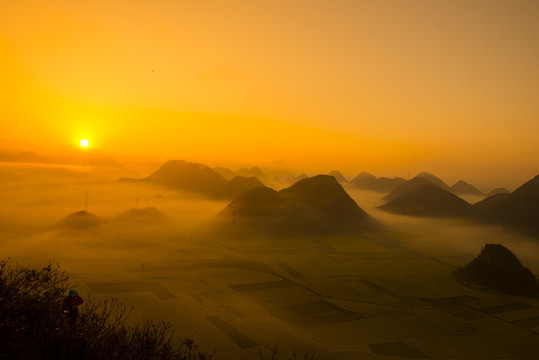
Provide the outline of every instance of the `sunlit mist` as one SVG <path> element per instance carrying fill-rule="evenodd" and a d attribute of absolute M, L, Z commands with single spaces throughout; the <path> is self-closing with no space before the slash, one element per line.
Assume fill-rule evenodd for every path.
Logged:
<path fill-rule="evenodd" d="M 108 322 L 99 323 L 86 313 L 91 299 L 118 299 L 131 309 L 129 322 L 152 320 L 170 323 L 172 342 L 211 352 L 218 348 L 215 359 L 350 359 L 539 359 L 539 70 L 539 1 L 515 0 L 314 0 L 230 1 L 110 0 L 72 1 L 0 0 L 0 61 L 2 68 L 0 100 L 0 299 L 17 292 L 2 287 L 5 262 L 44 269 L 52 262 L 68 273 L 70 284 L 84 300 L 79 317 L 108 333 Z M 91 358 L 121 357 L 123 351 L 90 355 L 102 337 L 84 339 L 90 334 L 71 312 L 71 331 L 63 332 L 58 308 L 42 309 L 62 302 L 60 291 L 24 291 L 18 300 L 30 307 L 23 325 L 11 321 L 0 300 L 0 334 L 10 335 L 0 353 L 3 358 L 68 358 L 65 347 Z M 40 312 L 55 324 L 39 340 L 22 343 L 42 321 L 33 319 Z M 135 348 L 140 357 L 167 359 Z M 36 350 L 32 357 L 19 354 L 20 349 Z M 509 258 L 513 272 L 499 265 Z M 30 270 L 24 278 L 39 278 Z M 50 296 L 43 303 L 33 296 Z"/>

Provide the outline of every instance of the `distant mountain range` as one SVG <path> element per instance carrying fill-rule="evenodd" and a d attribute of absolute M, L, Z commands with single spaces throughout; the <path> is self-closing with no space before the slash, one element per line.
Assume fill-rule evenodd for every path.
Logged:
<path fill-rule="evenodd" d="M 253 168 L 247 169 L 243 168 L 238 170 L 236 173 L 237 176 L 252 177 L 256 177 L 260 179 L 267 179 L 267 176 L 259 167 L 255 166 Z"/>
<path fill-rule="evenodd" d="M 227 168 L 223 167 L 214 167 L 213 170 L 226 179 L 229 180 L 237 176 L 250 177 L 255 177 L 259 179 L 268 179 L 267 175 L 259 168 L 259 167 L 255 166 L 249 169 L 243 168 L 235 172 Z"/>
<path fill-rule="evenodd" d="M 164 185 L 180 190 L 193 192 L 214 198 L 223 199 L 232 199 L 244 192 L 253 188 L 264 186 L 258 178 L 252 177 L 236 176 L 229 181 L 213 169 L 203 164 L 187 162 L 180 160 L 169 160 L 156 171 L 147 177 L 140 179 L 135 179 L 123 178 L 118 181 L 125 182 L 150 183 Z"/>
<path fill-rule="evenodd" d="M 347 183 L 348 183 L 348 181 L 340 171 L 335 170 L 328 172 L 328 175 L 333 176 L 338 182 Z"/>
<path fill-rule="evenodd" d="M 45 163 L 49 163 L 52 161 L 45 157 L 33 151 L 26 151 L 24 152 L 16 153 L 0 154 L 0 161 L 5 162 L 22 162 Z"/>
<path fill-rule="evenodd" d="M 402 184 L 386 197 L 390 201 L 378 208 L 389 212 L 407 215 L 438 217 L 465 217 L 475 221 L 500 224 L 520 230 L 535 236 L 539 236 L 539 174 L 511 193 L 498 193 L 481 200 L 472 206 L 461 198 L 421 177 L 414 178 Z"/>
<path fill-rule="evenodd" d="M 81 150 L 86 152 L 83 153 L 79 152 L 67 152 L 59 155 L 51 156 L 44 156 L 32 151 L 19 152 L 13 153 L 14 152 L 0 154 L 0 162 L 29 163 L 52 164 L 59 164 L 85 166 L 110 167 L 123 167 L 123 165 L 117 161 L 106 155 L 101 154 L 97 154 L 91 151 Z"/>
<path fill-rule="evenodd" d="M 378 227 L 377 222 L 358 206 L 334 177 L 327 175 L 320 175 L 301 180 L 291 186 L 280 191 L 276 191 L 266 187 L 261 187 L 247 191 L 234 200 L 223 210 L 218 214 L 216 223 L 223 229 L 234 232 L 247 232 L 252 231 L 260 234 L 294 236 L 323 234 L 330 235 L 356 232 L 362 230 L 372 230 Z"/>
<path fill-rule="evenodd" d="M 359 189 L 369 190 L 386 193 L 394 190 L 398 186 L 406 181 L 405 179 L 400 177 L 392 178 L 382 177 L 378 178 L 371 174 L 366 172 L 362 172 L 349 182 Z"/>
<path fill-rule="evenodd" d="M 385 193 L 390 193 L 384 198 L 387 200 L 392 200 L 429 183 L 435 184 L 444 190 L 457 194 L 485 195 L 485 194 L 472 185 L 462 180 L 458 180 L 451 188 L 444 181 L 432 174 L 427 172 L 422 172 L 416 175 L 415 177 L 408 181 L 400 177 L 390 178 L 384 177 L 378 178 L 371 174 L 366 172 L 362 172 L 351 181 L 349 181 L 359 189 L 372 190 Z"/>
<path fill-rule="evenodd" d="M 457 181 L 453 186 L 449 187 L 447 184 L 437 177 L 427 172 L 422 172 L 410 180 L 402 182 L 391 191 L 384 199 L 387 200 L 393 200 L 425 185 L 432 184 L 437 186 L 446 191 L 459 195 L 473 195 L 484 196 L 484 193 L 472 185 L 462 180 Z"/>

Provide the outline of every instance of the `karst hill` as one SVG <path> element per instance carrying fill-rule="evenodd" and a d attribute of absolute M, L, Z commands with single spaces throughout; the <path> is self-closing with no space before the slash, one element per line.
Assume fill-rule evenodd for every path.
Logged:
<path fill-rule="evenodd" d="M 390 212 L 399 214 L 429 217 L 463 217 L 471 215 L 473 211 L 473 206 L 457 196 L 432 184 L 426 184 L 381 206 L 380 209 Z"/>
<path fill-rule="evenodd" d="M 460 281 L 466 284 L 482 287 L 486 289 L 494 289 L 498 291 L 510 294 L 529 296 L 539 295 L 539 283 L 535 277 L 528 268 L 524 267 L 515 255 L 508 249 L 502 245 L 498 244 L 486 244 L 482 249 L 480 255 L 465 266 L 452 274 Z"/>
<path fill-rule="evenodd" d="M 326 235 L 351 233 L 363 230 L 372 230 L 378 227 L 376 221 L 357 205 L 355 201 L 349 196 L 334 177 L 327 175 L 320 175 L 301 180 L 291 186 L 280 191 L 276 191 L 266 187 L 260 187 L 243 193 L 218 214 L 218 220 L 221 226 L 231 231 L 253 231 L 260 234 L 277 235 L 289 235 L 293 236 L 317 234 Z"/>

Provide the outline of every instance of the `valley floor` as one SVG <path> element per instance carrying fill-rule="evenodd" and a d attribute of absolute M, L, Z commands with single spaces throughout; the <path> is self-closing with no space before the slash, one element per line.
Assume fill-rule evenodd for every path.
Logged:
<path fill-rule="evenodd" d="M 118 262 L 107 260 L 78 261 L 64 264 L 75 275 L 71 280 L 81 292 L 106 297 L 117 297 L 126 304 L 135 306 L 130 320 L 152 319 L 172 322 L 178 339 L 191 338 L 205 351 L 217 350 L 219 359 L 257 359 L 260 347 L 266 353 L 277 344 L 283 357 L 290 355 L 293 350 L 302 355 L 305 351 L 316 354 L 315 359 L 386 359 L 409 358 L 460 359 L 539 359 L 539 301 L 527 298 L 490 293 L 464 287 L 451 278 L 451 272 L 473 258 L 475 254 L 453 252 L 433 246 L 423 247 L 397 240 L 389 234 L 270 241 L 251 239 L 236 240 L 198 239 L 196 246 L 174 249 L 176 261 Z"/>

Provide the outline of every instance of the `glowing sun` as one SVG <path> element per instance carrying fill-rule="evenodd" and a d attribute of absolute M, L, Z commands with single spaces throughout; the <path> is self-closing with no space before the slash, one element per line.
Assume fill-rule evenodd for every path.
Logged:
<path fill-rule="evenodd" d="M 89 145 L 89 141 L 87 139 L 84 139 L 80 140 L 80 145 L 83 147 L 87 147 Z"/>

